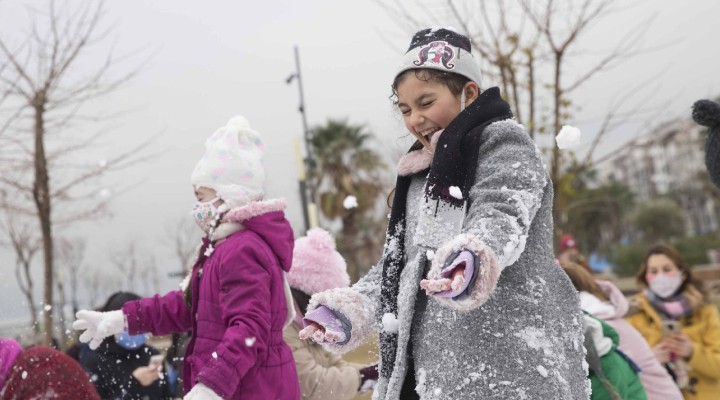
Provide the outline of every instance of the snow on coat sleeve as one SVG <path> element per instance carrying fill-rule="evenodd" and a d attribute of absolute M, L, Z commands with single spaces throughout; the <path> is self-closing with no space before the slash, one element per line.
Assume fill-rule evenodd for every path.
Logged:
<path fill-rule="evenodd" d="M 486 139 L 480 147 L 475 182 L 470 189 L 470 205 L 463 223 L 462 233 L 444 244 L 436 251 L 428 277 L 438 276 L 447 258 L 458 251 L 465 249 L 474 252 L 480 261 L 478 275 L 469 297 L 461 300 L 434 298 L 446 306 L 463 311 L 469 311 L 484 304 L 493 293 L 502 270 L 516 262 L 523 252 L 534 217 L 541 204 L 544 189 L 548 182 L 539 151 L 535 144 L 520 125 L 511 119 L 490 124 L 484 133 Z"/>
<path fill-rule="evenodd" d="M 178 290 L 167 293 L 164 297 L 157 295 L 139 300 L 127 302 L 122 309 L 127 321 L 129 334 L 137 334 L 150 332 L 154 335 L 159 336 L 177 332 L 184 332 L 190 330 L 192 322 L 191 313 L 184 300 L 182 290 Z"/>
<path fill-rule="evenodd" d="M 271 281 L 272 275 L 268 268 L 279 268 L 264 243 L 249 242 L 231 253 L 220 262 L 221 268 L 219 272 L 219 304 L 222 320 L 226 328 L 221 341 L 210 360 L 200 371 L 197 379 L 224 398 L 229 398 L 238 386 L 248 370 L 258 362 L 258 354 L 266 350 L 271 329 Z M 246 340 L 253 340 L 253 344 L 248 346 Z M 223 392 L 224 388 L 230 388 L 229 393 Z"/>

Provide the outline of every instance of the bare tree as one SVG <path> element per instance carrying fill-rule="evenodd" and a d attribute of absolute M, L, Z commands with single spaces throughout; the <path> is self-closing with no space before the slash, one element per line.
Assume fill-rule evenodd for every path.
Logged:
<path fill-rule="evenodd" d="M 33 21 L 29 33 L 19 44 L 10 43 L 7 39 L 0 37 L 0 54 L 7 62 L 0 66 L 0 99 L 4 100 L 5 108 L 0 109 L 5 121 L 0 127 L 0 137 L 3 141 L 3 151 L 0 156 L 6 169 L 0 172 L 0 191 L 11 191 L 27 196 L 32 201 L 3 204 L 3 208 L 37 218 L 42 241 L 44 288 L 43 292 L 44 312 L 44 343 L 49 344 L 52 338 L 53 318 L 51 310 L 53 302 L 54 254 L 53 237 L 56 225 L 86 220 L 101 215 L 106 208 L 110 196 L 97 196 L 99 180 L 107 171 L 132 165 L 141 159 L 138 154 L 148 143 L 143 143 L 106 161 L 89 163 L 82 160 L 85 151 L 92 150 L 106 130 L 96 133 L 85 133 L 77 124 L 107 120 L 111 115 L 81 115 L 81 108 L 89 101 L 112 92 L 136 74 L 140 68 L 135 67 L 128 73 L 113 75 L 122 59 L 115 57 L 111 50 L 102 64 L 94 67 L 86 65 L 84 58 L 91 49 L 106 38 L 108 31 L 101 31 L 100 24 L 103 14 L 102 2 L 83 2 L 74 7 L 64 2 L 62 7 L 56 7 L 54 1 L 49 1 L 47 12 L 32 10 Z"/>
<path fill-rule="evenodd" d="M 31 327 L 34 333 L 39 333 L 39 327 L 37 319 L 38 313 L 34 297 L 34 283 L 31 271 L 34 257 L 41 248 L 41 241 L 36 231 L 23 221 L 18 221 L 18 217 L 6 212 L 3 229 L 7 232 L 7 242 L 0 241 L 1 245 L 12 248 L 15 255 L 15 273 L 19 288 L 24 295 L 29 308 Z"/>

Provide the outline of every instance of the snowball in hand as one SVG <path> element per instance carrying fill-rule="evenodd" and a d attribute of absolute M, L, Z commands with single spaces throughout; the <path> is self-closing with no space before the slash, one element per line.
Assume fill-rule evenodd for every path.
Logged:
<path fill-rule="evenodd" d="M 343 207 L 346 209 L 352 209 L 358 207 L 358 202 L 356 197 L 351 195 L 349 195 L 344 199 L 343 203 Z"/>
<path fill-rule="evenodd" d="M 580 143 L 581 133 L 579 129 L 575 127 L 567 125 L 564 125 L 556 137 L 555 137 L 558 148 L 565 150 L 575 147 Z"/>

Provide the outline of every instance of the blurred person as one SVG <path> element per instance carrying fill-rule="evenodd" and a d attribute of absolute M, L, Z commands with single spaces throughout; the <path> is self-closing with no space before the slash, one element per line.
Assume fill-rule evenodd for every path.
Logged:
<path fill-rule="evenodd" d="M 343 257 L 336 250 L 333 238 L 327 231 L 317 228 L 308 231 L 307 236 L 295 240 L 292 267 L 287 276 L 296 308 L 296 317 L 294 322 L 285 328 L 283 337 L 293 351 L 293 355 L 297 369 L 303 399 L 312 400 L 347 400 L 356 396 L 362 391 L 371 390 L 377 379 L 377 365 L 367 367 L 362 365 L 345 362 L 341 357 L 326 351 L 317 343 L 298 339 L 299 331 L 304 327 L 302 322 L 310 297 L 315 293 L 335 288 L 348 287 L 350 280 Z"/>
<path fill-rule="evenodd" d="M 264 200 L 265 169 L 263 159 L 264 147 L 261 137 L 244 117 L 236 116 L 207 139 L 205 154 L 196 165 L 190 179 L 197 199 L 191 215 L 205 234 L 193 268 L 181 285 L 181 289 L 169 293 L 126 303 L 121 310 L 107 312 L 79 311 L 73 327 L 83 331 L 80 341 L 89 341 L 91 348 L 96 347 L 105 337 L 126 331 L 133 335 L 148 332 L 158 335 L 190 331 L 192 336 L 187 346 L 183 364 L 184 400 L 211 400 L 260 399 L 293 400 L 300 398 L 299 384 L 291 350 L 282 339 L 283 328 L 293 317 L 294 311 L 284 272 L 290 270 L 294 243 L 292 229 L 283 212 L 286 206 L 284 199 Z"/>
<path fill-rule="evenodd" d="M 717 307 L 709 303 L 700 281 L 694 278 L 688 265 L 673 247 L 659 243 L 648 250 L 637 276 L 637 282 L 645 289 L 634 298 L 637 312 L 626 317 L 627 321 L 640 331 L 652 349 L 658 360 L 668 368 L 685 398 L 703 400 L 720 399 L 720 323 Z"/>
<path fill-rule="evenodd" d="M 565 233 L 560 237 L 559 244 L 559 250 L 557 258 L 561 263 L 572 263 L 577 264 L 585 268 L 588 272 L 592 273 L 592 270 L 586 258 L 580 253 L 577 242 L 574 236 L 569 233 Z"/>
<path fill-rule="evenodd" d="M 584 318 L 585 335 L 584 344 L 586 351 L 586 361 L 588 365 L 588 375 L 591 385 L 591 400 L 646 400 L 647 396 L 644 388 L 638 377 L 636 365 L 622 353 L 616 350 L 620 340 L 616 331 L 609 325 L 603 321 L 585 313 Z"/>
<path fill-rule="evenodd" d="M 54 349 L 43 346 L 35 346 L 23 351 L 20 345 L 12 339 L 0 339 L 0 400 L 101 400 L 99 395 L 80 365 L 69 356 Z"/>
<path fill-rule="evenodd" d="M 716 186 L 720 188 L 720 104 L 716 102 L 708 100 L 699 100 L 693 104 L 692 118 L 699 124 L 708 127 L 706 143 L 705 144 L 705 161 L 707 170 L 712 181 Z"/>
<path fill-rule="evenodd" d="M 660 363 L 642 335 L 624 319 L 629 307 L 627 300 L 617 287 L 609 281 L 597 280 L 580 265 L 571 263 L 562 263 L 563 268 L 579 293 L 581 309 L 596 318 L 604 321 L 614 329 L 619 337 L 618 349 L 632 360 L 640 368 L 639 378 L 647 394 L 648 400 L 679 400 L 684 398 L 668 372 Z"/>
<path fill-rule="evenodd" d="M 146 400 L 166 400 L 174 397 L 167 379 L 166 371 L 162 366 L 163 362 L 151 362 L 151 357 L 161 354 L 156 350 L 146 344 L 147 334 L 132 335 L 122 332 L 106 338 L 95 351 L 91 351 L 85 358 L 83 365 L 91 379 L 102 399 L 117 400 L 141 399 Z M 106 312 L 121 310 L 125 303 L 142 298 L 136 294 L 128 292 L 116 292 L 109 297 L 105 304 L 99 311 Z"/>

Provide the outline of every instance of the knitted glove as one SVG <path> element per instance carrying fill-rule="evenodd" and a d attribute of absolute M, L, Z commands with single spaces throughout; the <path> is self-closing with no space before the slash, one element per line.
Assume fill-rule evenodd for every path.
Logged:
<path fill-rule="evenodd" d="M 472 284 L 476 275 L 476 271 L 480 266 L 475 256 L 469 250 L 462 250 L 454 253 L 448 257 L 444 264 L 442 269 L 438 275 L 429 277 L 427 280 L 422 280 L 420 286 L 430 295 L 445 298 L 456 298 L 462 295 L 469 295 L 472 289 L 471 282 Z M 460 265 L 464 265 L 464 273 L 453 277 L 455 269 Z"/>
<path fill-rule="evenodd" d="M 307 314 L 303 320 L 306 327 L 299 332 L 299 336 L 301 340 L 310 339 L 319 344 L 328 343 L 335 343 L 339 345 L 347 343 L 351 336 L 351 325 L 345 316 L 324 306 L 320 306 Z M 319 325 L 323 329 L 318 329 L 315 324 Z"/>
<path fill-rule="evenodd" d="M 126 331 L 126 323 L 124 315 L 121 310 L 106 312 L 100 312 L 85 310 L 81 310 L 76 313 L 76 319 L 72 325 L 74 330 L 86 330 L 80 335 L 79 340 L 84 343 L 89 342 L 89 347 L 93 350 L 97 348 L 106 337 Z"/>
<path fill-rule="evenodd" d="M 183 400 L 224 400 L 219 396 L 212 390 L 203 384 L 198 382 L 183 398 Z"/>

